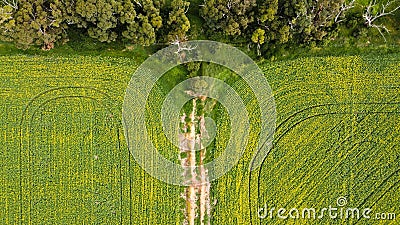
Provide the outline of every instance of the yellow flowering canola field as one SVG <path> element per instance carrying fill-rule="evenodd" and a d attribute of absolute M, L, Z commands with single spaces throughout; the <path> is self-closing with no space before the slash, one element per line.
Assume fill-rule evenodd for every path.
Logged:
<path fill-rule="evenodd" d="M 1 138 L 0 175 L 0 224 L 182 224 L 185 201 L 180 196 L 185 188 L 166 184 L 151 177 L 134 161 L 126 146 L 121 121 L 121 110 L 126 87 L 138 64 L 129 59 L 81 56 L 61 57 L 27 56 L 1 56 L 0 61 L 0 134 Z M 400 54 L 365 57 L 356 56 L 301 58 L 296 60 L 259 64 L 274 92 L 277 109 L 277 125 L 273 148 L 266 157 L 261 167 L 251 172 L 248 168 L 251 158 L 256 150 L 260 125 L 260 113 L 255 99 L 246 101 L 251 127 L 247 149 L 239 162 L 231 171 L 210 185 L 213 205 L 211 222 L 215 224 L 324 224 L 354 224 L 358 219 L 323 219 L 312 221 L 259 218 L 257 212 L 266 204 L 272 207 L 300 208 L 309 207 L 321 208 L 336 204 L 336 200 L 342 196 L 346 197 L 348 206 L 363 208 L 370 207 L 375 212 L 396 212 L 400 199 L 400 136 Z M 160 110 L 166 90 L 161 86 L 152 90 L 147 106 L 148 133 L 152 136 L 154 144 L 166 158 L 178 163 L 178 152 L 162 133 Z M 216 121 L 218 132 L 211 155 L 216 157 L 223 151 L 229 139 L 230 122 L 226 111 L 219 109 L 220 116 Z M 235 88 L 243 98 L 255 98 L 245 83 L 238 82 Z M 384 221 L 360 219 L 359 224 L 396 224 L 396 220 Z"/>

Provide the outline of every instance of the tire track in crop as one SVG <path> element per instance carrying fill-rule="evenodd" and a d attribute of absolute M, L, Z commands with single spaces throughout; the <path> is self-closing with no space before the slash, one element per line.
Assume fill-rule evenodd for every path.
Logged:
<path fill-rule="evenodd" d="M 381 191 L 384 185 L 393 177 L 399 172 L 400 172 L 400 168 L 398 168 L 398 169 L 394 171 L 387 176 L 382 181 L 379 185 L 378 188 L 372 190 L 367 197 L 366 196 L 358 206 L 360 208 L 365 205 L 368 200 L 379 191 Z M 367 207 L 373 208 L 372 207 L 378 202 L 392 189 L 397 185 L 399 184 L 400 180 L 399 178 L 395 183 L 388 187 L 386 191 L 384 191 L 382 195 L 380 195 L 377 199 L 372 202 L 373 204 Z M 394 161 L 398 161 L 399 157 L 398 155 Z M 400 135 L 397 134 L 395 137 L 398 138 Z M 390 139 L 393 140 L 395 140 L 395 138 Z M 381 158 L 376 158 L 379 159 Z"/>
<path fill-rule="evenodd" d="M 313 109 L 325 107 L 330 107 L 335 106 L 346 105 L 346 103 L 328 103 L 326 104 L 321 104 L 308 107 L 294 113 L 288 117 L 281 123 L 277 126 L 276 130 L 279 131 L 283 125 L 289 122 L 289 120 L 293 119 L 294 118 L 298 115 L 304 112 L 309 111 Z M 300 123 L 306 120 L 307 118 L 302 121 L 297 123 L 298 124 L 293 125 L 291 129 L 295 126 L 296 126 Z M 284 134 L 279 137 L 278 139 L 280 139 L 289 131 L 287 130 Z M 361 104 L 371 104 L 369 103 L 358 103 Z M 248 179 L 251 179 L 252 174 L 250 172 L 250 178 Z M 370 103 L 373 104 L 381 104 L 379 103 Z M 250 196 L 250 192 L 249 195 L 249 199 L 251 199 Z M 272 150 L 273 149 L 269 150 L 272 151 Z M 251 202 L 251 200 L 248 201 Z M 308 119 L 310 119 L 309 117 Z M 277 131 L 276 133 L 278 133 Z M 276 142 L 278 142 L 277 140 Z M 249 183 L 251 183 L 250 181 Z"/>
<path fill-rule="evenodd" d="M 303 88 L 299 88 L 297 83 L 292 85 L 291 84 L 288 91 L 287 86 L 284 87 L 286 88 L 280 88 L 285 91 L 279 91 L 274 92 L 279 94 L 274 94 L 275 99 L 276 98 L 283 94 L 287 99 L 291 96 L 296 96 L 298 95 L 294 92 L 299 91 Z M 338 105 L 334 103 L 330 103 L 328 104 L 321 104 L 317 105 L 307 108 L 301 110 L 293 114 L 286 118 L 284 122 L 280 123 L 276 129 L 277 131 L 285 124 L 291 119 L 296 116 L 305 111 L 326 106 L 331 106 Z M 252 215 L 253 214 L 251 208 L 251 193 L 249 192 L 249 194 L 248 199 L 249 197 L 250 215 Z M 335 81 L 330 81 L 332 82 L 326 82 L 324 83 L 333 84 L 337 84 L 339 83 Z M 351 81 L 338 81 L 342 84 L 346 84 L 350 82 Z M 326 92 L 321 91 L 323 90 L 318 90 L 318 94 L 325 94 Z M 252 174 L 250 171 L 249 175 L 249 179 L 250 181 L 252 178 Z M 267 155 L 271 152 L 274 147 L 274 145 L 267 154 Z M 249 181 L 249 189 L 250 191 L 251 183 L 250 185 L 251 182 Z M 251 162 L 251 168 L 253 168 L 253 162 Z M 257 152 L 256 155 L 257 157 L 259 152 Z M 261 146 L 263 146 L 267 143 L 265 143 Z M 312 87 L 308 88 L 311 89 Z M 336 90 L 338 89 L 333 89 Z"/>
<path fill-rule="evenodd" d="M 352 147 L 348 150 L 349 154 L 347 154 L 346 159 L 351 153 L 351 151 L 350 150 L 355 148 L 357 146 L 361 145 L 363 143 L 374 142 L 372 141 L 365 140 L 374 132 L 372 131 L 368 136 L 367 134 L 365 138 L 364 136 L 364 139 L 355 143 L 353 143 Z M 343 140 L 341 144 L 336 147 L 336 149 L 340 147 L 341 147 L 342 144 L 347 141 L 350 141 L 350 137 L 353 135 L 349 135 L 345 140 Z M 323 180 L 320 179 L 323 179 L 325 177 L 329 177 L 330 173 L 329 174 L 325 174 L 324 177 L 318 179 L 316 179 L 321 181 L 318 183 L 323 183 Z M 341 162 L 339 162 L 330 170 L 331 172 L 341 164 Z M 316 185 L 310 190 L 308 191 L 312 191 L 315 190 L 318 185 Z M 320 165 L 324 163 L 326 161 L 322 161 L 318 164 Z M 317 166 L 315 167 L 319 167 L 321 166 Z M 303 185 L 299 185 L 302 186 L 304 186 Z M 286 204 L 285 208 L 287 206 Z M 302 183 L 304 184 L 304 182 Z"/>
<path fill-rule="evenodd" d="M 364 58 L 361 59 L 368 65 L 371 65 L 371 61 L 373 63 L 379 63 L 382 61 L 380 60 L 368 60 Z M 249 197 L 250 215 L 250 219 L 253 215 L 252 211 L 251 194 L 250 192 L 248 196 Z M 252 176 L 254 176 L 251 172 L 249 175 L 249 183 L 248 181 L 249 186 L 249 190 L 251 190 L 251 184 L 253 179 Z M 285 119 L 285 123 L 288 123 L 291 119 L 295 117 L 297 115 L 292 115 Z M 274 71 L 277 69 L 275 68 L 268 68 L 268 70 L 264 69 L 263 72 L 265 73 L 269 71 Z M 390 64 L 389 62 L 385 67 L 381 69 L 381 71 L 385 71 L 388 69 L 386 69 Z M 276 130 L 279 130 L 282 126 L 283 128 L 284 123 L 282 123 L 278 125 L 280 127 Z M 273 147 L 268 154 L 276 147 L 276 143 L 274 143 Z M 282 64 L 284 65 L 278 64 L 283 67 L 287 67 L 288 65 L 286 64 Z M 346 83 L 348 84 L 352 81 L 346 82 L 341 82 L 342 80 L 338 82 L 340 83 Z M 334 87 L 331 87 L 333 91 L 338 90 Z M 399 61 L 397 60 L 392 60 L 392 61 L 397 63 Z M 296 86 L 297 85 L 291 85 L 295 87 L 293 89 L 299 89 L 294 86 Z M 365 119 L 366 117 L 362 118 L 361 117 L 361 121 Z M 365 79 L 360 79 L 360 81 L 365 81 Z M 307 109 L 304 109 L 300 111 L 307 111 Z M 263 164 L 265 160 L 268 156 L 267 155 L 264 159 Z M 293 64 L 289 63 L 289 67 Z M 398 87 L 394 89 L 398 91 Z M 394 75 L 390 77 L 395 77 L 395 75 Z M 283 137 L 281 135 L 280 139 Z M 252 223 L 252 219 L 251 218 L 251 223 Z M 287 92 L 285 93 L 289 93 L 291 92 Z M 384 113 L 386 112 L 382 112 L 380 113 Z M 260 177 L 258 177 L 259 181 Z M 354 81 L 354 79 L 351 80 Z M 336 83 L 338 83 L 337 82 L 333 82 Z M 285 90 L 287 90 L 286 87 Z M 263 166 L 259 167 L 262 168 L 262 167 Z M 279 95 L 274 95 L 277 96 Z M 311 106 L 314 107 L 316 106 Z"/>
<path fill-rule="evenodd" d="M 343 140 L 342 140 L 340 145 L 336 146 L 337 147 L 332 146 L 331 145 L 329 149 L 335 148 L 335 150 L 339 149 L 341 146 L 341 144 L 342 144 L 349 141 L 349 137 L 347 137 Z M 331 168 L 331 171 L 333 171 L 342 163 L 340 162 L 335 165 L 335 166 Z M 316 167 L 319 167 L 324 164 L 325 161 L 319 161 Z M 260 188 L 258 188 L 258 195 L 259 197 L 263 195 L 260 194 Z M 305 184 L 303 183 L 308 182 L 306 178 L 305 181 L 302 183 L 298 184 L 301 186 L 304 186 L 300 184 Z M 323 130 L 319 130 L 319 134 L 324 132 Z M 340 122 L 335 126 L 339 126 L 342 122 Z M 312 175 L 308 174 L 308 177 Z M 261 175 L 261 170 L 260 169 L 260 173 Z M 262 176 L 260 175 L 259 175 L 260 178 Z M 289 204 L 290 200 L 289 202 L 286 204 Z M 314 137 L 317 138 L 317 137 L 318 136 Z M 328 149 L 327 151 L 329 151 Z"/>
<path fill-rule="evenodd" d="M 378 199 L 374 201 L 370 208 L 371 208 L 385 196 L 389 191 L 400 183 L 400 179 L 393 184 L 385 191 L 384 192 Z M 381 189 L 388 181 L 391 178 L 395 175 L 400 172 L 400 168 L 396 170 L 384 179 L 379 186 L 379 189 Z M 359 204 L 358 208 L 361 208 L 364 204 L 365 206 L 366 201 L 374 195 L 375 191 L 374 189 L 367 197 L 368 198 L 363 199 L 362 203 L 360 204 Z M 361 221 L 362 217 L 361 217 L 354 223 L 356 224 Z"/>
<path fill-rule="evenodd" d="M 347 103 L 329 103 L 325 104 L 321 104 L 308 107 L 294 113 L 288 117 L 282 122 L 278 125 L 276 129 L 276 133 L 280 130 L 283 125 L 289 122 L 289 121 L 302 113 L 306 112 L 313 109 L 326 107 L 335 106 L 347 105 Z M 328 113 L 318 114 L 311 116 L 309 116 L 297 122 L 286 130 L 286 131 L 276 139 L 275 144 L 276 145 L 280 140 L 284 136 L 292 129 L 301 123 L 309 119 L 316 117 L 327 115 L 333 115 L 331 114 L 338 115 L 342 114 L 345 115 L 350 115 L 353 113 L 348 113 L 342 112 L 344 113 Z M 396 102 L 392 103 L 357 103 L 355 104 L 366 105 L 377 105 L 381 104 L 388 105 L 395 105 L 400 104 L 400 102 Z M 368 112 L 360 112 L 358 113 L 354 113 L 357 114 L 368 114 Z M 382 113 L 386 113 L 384 112 L 379 112 Z M 266 144 L 265 142 L 264 145 Z"/>
<path fill-rule="evenodd" d="M 366 114 L 395 114 L 400 112 L 372 112 L 374 113 L 367 112 L 345 113 L 347 112 L 338 113 L 334 113 L 330 112 L 332 113 L 326 113 L 318 114 L 311 116 L 309 116 L 297 122 L 276 139 L 275 143 L 271 149 L 268 153 L 270 153 L 287 133 L 295 127 L 304 122 L 307 120 L 312 119 L 317 117 L 321 117 L 329 115 L 343 115 Z M 291 119 L 304 112 L 317 108 L 328 107 L 332 106 L 347 105 L 347 103 L 328 103 L 326 104 L 322 104 L 308 107 L 301 110 L 295 113 L 294 113 L 283 121 L 283 122 L 278 125 L 276 130 L 280 130 L 283 125 L 283 124 L 288 123 Z M 396 105 L 400 104 L 400 102 L 391 102 L 387 103 L 355 103 L 358 105 Z M 258 174 L 258 191 L 259 193 L 260 183 L 260 177 L 261 169 L 266 160 L 268 156 L 267 154 L 264 159 L 260 167 Z M 252 218 L 252 209 L 251 211 L 252 206 L 251 199 L 251 195 L 249 191 L 249 203 L 251 216 Z M 251 181 L 250 183 L 251 178 L 251 174 L 250 172 L 249 179 L 249 187 L 250 189 Z"/>
<path fill-rule="evenodd" d="M 29 121 L 29 127 L 31 127 L 32 128 L 28 131 L 31 133 L 33 132 L 33 125 L 32 127 L 34 117 L 36 116 L 36 113 L 41 111 L 43 107 L 54 101 L 56 101 L 62 99 L 87 99 L 91 100 L 95 102 L 103 108 L 107 110 L 110 115 L 115 115 L 113 114 L 111 109 L 104 105 L 101 101 L 96 98 L 82 95 L 65 95 L 67 96 L 62 96 L 56 97 L 49 99 L 42 103 L 36 108 L 34 110 Z M 120 141 L 118 133 L 118 128 L 116 133 L 118 138 L 118 145 L 120 145 Z M 32 166 L 31 173 L 31 178 L 34 171 L 33 167 Z M 115 127 L 116 121 L 112 120 L 112 121 Z M 122 175 L 122 171 L 120 171 L 120 176 Z M 30 196 L 32 196 L 32 192 L 30 192 Z M 122 213 L 120 217 L 122 221 Z M 29 182 L 33 184 L 33 181 Z M 118 166 L 121 168 L 121 165 Z M 120 190 L 122 191 L 122 187 Z M 120 198 L 122 199 L 122 195 Z M 30 162 L 32 161 L 31 159 Z M 122 205 L 122 200 L 121 203 Z"/>
<path fill-rule="evenodd" d="M 112 107 L 112 105 L 116 104 L 114 100 L 106 93 L 96 88 L 91 87 L 69 86 L 59 87 L 47 90 L 40 93 L 31 99 L 25 107 L 21 115 L 19 132 L 20 136 L 19 165 L 19 174 L 20 176 L 19 181 L 20 187 L 19 196 L 20 204 L 19 215 L 20 221 L 22 221 L 24 205 L 22 183 L 23 177 L 22 152 L 24 148 L 23 144 L 24 134 L 23 128 L 26 127 L 26 128 L 30 127 L 27 132 L 32 132 L 33 126 L 32 126 L 34 117 L 44 106 L 60 99 L 69 99 L 73 98 L 82 99 L 88 99 L 93 101 L 101 107 L 99 108 L 104 108 L 111 115 L 118 115 Z M 111 119 L 112 125 L 116 130 L 117 143 L 119 154 L 119 166 L 120 179 L 122 176 L 122 158 L 121 139 L 119 134 L 120 130 L 116 124 L 117 124 L 113 116 Z M 84 92 L 84 95 L 63 95 L 63 93 L 69 90 Z M 120 221 L 122 224 L 122 185 L 120 188 Z M 30 188 L 29 201 L 32 208 L 32 188 Z M 31 164 L 30 175 L 31 179 L 34 172 Z M 49 99 L 45 99 L 44 102 L 39 100 L 48 96 L 52 97 Z M 91 97 L 87 91 L 91 91 L 93 96 L 99 95 L 101 96 Z M 53 97 L 54 93 L 60 95 L 60 93 L 56 93 L 61 91 L 61 96 Z M 32 213 L 30 209 L 30 217 L 32 220 Z M 28 155 L 31 155 L 30 150 L 28 148 Z M 38 103 L 40 104 L 36 107 L 33 106 Z M 28 114 L 30 114 L 30 118 L 28 119 Z M 108 102 L 103 103 L 104 100 Z M 109 103 L 111 103 L 111 107 Z"/>
<path fill-rule="evenodd" d="M 348 150 L 349 154 L 344 158 L 347 158 L 350 154 L 351 153 L 350 149 L 354 149 L 355 148 L 362 143 L 369 142 L 368 140 L 362 140 L 352 145 L 352 147 Z M 320 181 L 319 183 L 323 183 L 325 179 L 323 178 L 329 177 L 329 174 L 323 174 L 325 175 L 317 180 L 321 180 Z M 329 171 L 333 172 L 341 163 L 342 162 L 339 162 Z M 318 186 L 319 185 L 314 185 L 312 189 L 308 190 L 310 192 L 314 192 L 312 191 L 318 187 Z M 310 180 L 305 179 L 306 181 L 303 182 L 303 184 L 297 184 L 303 187 L 305 182 L 307 182 Z M 349 138 L 346 138 L 346 139 L 342 141 L 342 144 L 347 141 L 349 141 Z M 317 164 L 316 167 L 320 167 L 320 165 L 324 163 L 324 161 L 321 161 L 319 164 L 319 166 Z M 288 203 L 289 205 L 291 201 L 290 201 L 285 205 L 282 207 L 287 207 Z M 341 143 L 340 145 L 336 147 L 336 149 L 340 147 L 341 147 Z M 259 196 L 261 196 L 260 193 Z M 301 200 L 300 204 L 302 202 Z M 333 147 L 332 145 L 331 147 Z"/>

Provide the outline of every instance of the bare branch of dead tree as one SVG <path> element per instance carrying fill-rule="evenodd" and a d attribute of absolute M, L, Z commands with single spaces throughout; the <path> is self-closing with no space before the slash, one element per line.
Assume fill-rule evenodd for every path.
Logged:
<path fill-rule="evenodd" d="M 340 18 L 343 17 L 344 17 L 345 12 L 355 7 L 355 0 L 353 0 L 349 3 L 343 3 L 339 10 L 338 14 L 336 16 L 334 21 L 336 22 L 334 23 L 339 23 L 343 21 L 344 20 Z"/>
<path fill-rule="evenodd" d="M 378 19 L 388 15 L 393 15 L 396 10 L 400 9 L 400 5 L 396 6 L 393 5 L 398 1 L 389 1 L 385 4 L 382 4 L 379 11 L 375 9 L 380 5 L 376 4 L 376 0 L 372 0 L 374 1 L 370 1 L 369 5 L 367 6 L 363 15 L 363 17 L 365 20 L 365 24 L 369 27 L 376 28 L 386 42 L 386 38 L 383 31 L 387 32 L 388 33 L 390 32 L 388 28 L 385 25 L 381 24 L 375 24 L 375 21 Z M 393 10 L 388 11 L 390 7 Z M 376 13 L 373 12 L 376 11 Z"/>
<path fill-rule="evenodd" d="M 177 46 L 177 50 L 174 53 L 178 55 L 182 61 L 183 61 L 186 55 L 185 52 L 190 51 L 191 51 L 197 48 L 197 46 L 194 46 L 194 47 L 187 44 L 187 37 L 184 37 L 183 40 L 179 39 L 179 38 L 177 35 L 175 40 L 171 42 L 172 45 L 176 45 Z"/>
<path fill-rule="evenodd" d="M 16 0 L 1 0 L 1 2 L 3 5 L 7 5 L 12 7 L 13 9 L 17 10 L 18 8 L 18 1 Z"/>

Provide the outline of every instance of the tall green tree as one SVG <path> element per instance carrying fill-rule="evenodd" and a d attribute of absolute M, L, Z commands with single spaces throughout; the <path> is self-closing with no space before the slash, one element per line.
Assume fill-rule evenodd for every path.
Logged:
<path fill-rule="evenodd" d="M 102 42 L 108 42 L 115 41 L 118 36 L 116 30 L 118 23 L 118 6 L 121 4 L 115 0 L 76 0 L 75 8 L 78 19 L 74 20 L 78 22 L 78 27 L 86 28 L 89 36 Z"/>
<path fill-rule="evenodd" d="M 206 0 L 201 10 L 201 16 L 205 19 L 207 28 L 214 32 L 221 32 L 227 35 L 237 35 L 246 34 L 246 30 L 249 24 L 254 21 L 254 9 L 256 6 L 256 0 Z"/>
<path fill-rule="evenodd" d="M 18 47 L 26 49 L 33 45 L 40 45 L 45 49 L 49 49 L 53 48 L 56 41 L 66 38 L 66 32 L 67 26 L 64 20 L 62 10 L 62 2 L 55 0 L 48 1 L 46 0 L 20 0 L 14 8 L 9 5 L 3 6 L 1 9 L 3 15 L 0 21 L 1 23 L 0 32 L 2 40 L 13 41 Z"/>
<path fill-rule="evenodd" d="M 311 41 L 319 41 L 326 37 L 329 32 L 330 34 L 335 24 L 335 18 L 340 11 L 341 6 L 344 4 L 344 0 L 296 0 L 292 1 L 286 1 L 282 4 L 283 8 L 282 18 L 288 20 L 292 32 L 298 39 L 306 42 Z"/>
<path fill-rule="evenodd" d="M 162 26 L 162 19 L 160 15 L 160 9 L 163 5 L 162 1 L 142 0 L 140 1 L 134 2 L 136 16 L 133 16 L 133 12 L 126 18 L 121 19 L 121 21 L 124 25 L 122 34 L 124 38 L 132 41 L 133 43 L 147 46 L 156 42 L 156 33 Z"/>
<path fill-rule="evenodd" d="M 277 0 L 257 0 L 257 8 L 255 12 L 255 21 L 252 26 L 254 31 L 252 33 L 252 39 L 251 37 L 252 42 L 257 44 L 257 50 L 260 55 L 259 49 L 260 50 L 261 45 L 267 42 L 269 43 L 278 39 L 280 43 L 284 43 L 287 41 L 289 34 L 285 32 L 288 29 L 285 29 L 285 23 L 282 23 L 281 19 L 278 14 L 279 5 Z"/>
<path fill-rule="evenodd" d="M 337 27 L 337 19 L 340 15 L 344 5 L 344 0 L 295 0 L 291 1 L 275 0 L 269 0 L 261 1 L 257 2 L 257 9 L 255 15 L 256 19 L 252 26 L 252 42 L 256 44 L 259 50 L 262 43 L 267 43 L 271 46 L 280 45 L 289 42 L 293 44 L 306 43 L 323 40 L 334 34 L 334 32 Z"/>
<path fill-rule="evenodd" d="M 169 6 L 164 8 L 165 14 L 164 12 L 166 18 L 164 19 L 165 23 L 164 28 L 161 33 L 162 39 L 169 43 L 177 40 L 182 41 L 186 40 L 186 35 L 190 28 L 190 22 L 186 14 L 189 8 L 190 2 L 183 0 L 172 0 Z"/>
<path fill-rule="evenodd" d="M 13 41 L 15 24 L 16 23 L 15 18 L 15 9 L 9 5 L 5 5 L 0 7 L 0 38 L 1 40 L 10 42 Z"/>

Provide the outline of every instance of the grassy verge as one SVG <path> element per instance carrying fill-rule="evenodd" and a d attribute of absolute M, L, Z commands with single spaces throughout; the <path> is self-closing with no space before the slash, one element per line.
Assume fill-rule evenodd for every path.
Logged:
<path fill-rule="evenodd" d="M 27 50 L 18 49 L 11 43 L 0 42 L 0 56 L 23 55 L 57 56 L 72 56 L 76 55 L 83 56 L 96 56 L 121 57 L 134 59 L 138 62 L 144 61 L 148 56 L 150 54 L 155 51 L 160 46 L 153 46 L 147 47 L 139 45 L 133 45 L 127 42 L 120 41 L 111 43 L 103 43 L 81 34 L 78 30 L 70 33 L 70 41 L 62 45 L 58 45 L 53 49 L 49 51 L 45 51 L 37 47 L 32 47 Z"/>

